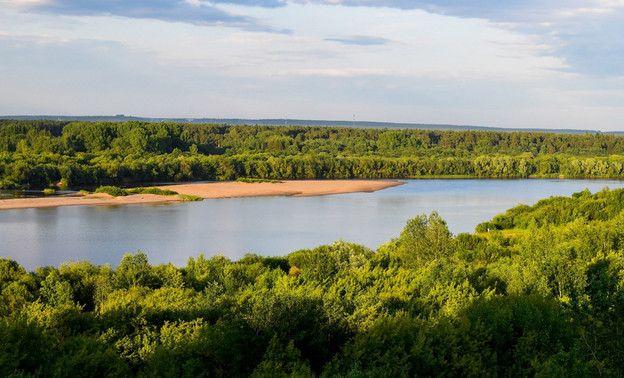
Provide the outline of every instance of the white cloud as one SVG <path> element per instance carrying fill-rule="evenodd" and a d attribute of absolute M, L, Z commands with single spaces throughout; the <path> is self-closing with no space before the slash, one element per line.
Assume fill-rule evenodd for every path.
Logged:
<path fill-rule="evenodd" d="M 202 26 L 228 26 L 251 30 L 283 33 L 289 31 L 276 29 L 269 25 L 264 24 L 244 14 L 237 14 L 225 11 L 211 3 L 194 0 L 138 0 L 104 1 L 64 0 L 4 0 L 10 7 L 21 11 L 53 15 L 106 16 L 119 16 L 134 19 L 150 19 L 171 22 L 179 22 Z"/>
<path fill-rule="evenodd" d="M 589 15 L 589 16 L 596 15 L 602 15 L 612 13 L 616 11 L 616 9 L 612 7 L 580 7 L 582 8 L 577 8 L 563 9 L 555 13 L 557 16 L 567 18 L 575 18 L 584 16 Z"/>
<path fill-rule="evenodd" d="M 552 12 L 549 19 L 541 13 L 528 24 L 502 18 L 483 19 L 467 13 L 461 17 L 430 13 L 417 9 L 351 7 L 339 5 L 297 4 L 271 0 L 219 2 L 219 11 L 227 15 L 238 15 L 256 25 L 271 25 L 266 28 L 239 27 L 235 22 L 204 24 L 189 22 L 170 22 L 172 17 L 134 18 L 120 11 L 62 15 L 52 12 L 31 13 L 9 7 L 0 10 L 0 114 L 33 113 L 98 114 L 122 113 L 147 116 L 214 117 L 348 119 L 355 113 L 360 120 L 449 123 L 519 127 L 586 127 L 592 117 L 603 122 L 595 128 L 620 128 L 623 74 L 602 80 L 577 69 L 576 55 L 607 61 L 599 55 L 578 52 L 560 53 L 570 47 L 571 31 L 587 39 L 589 26 L 580 30 L 574 25 L 587 14 L 564 18 Z M 621 2 L 590 3 L 585 8 L 617 9 Z M 187 9 L 204 8 L 218 3 L 184 0 Z M 152 6 L 162 10 L 172 2 L 155 1 Z M 601 44 L 607 48 L 618 40 L 611 37 Z M 274 33 L 270 30 L 291 30 L 290 34 Z M 621 27 L 615 22 L 611 26 L 615 32 Z M 617 21 L 617 11 L 608 14 Z M 575 3 L 570 9 L 584 8 Z"/>
<path fill-rule="evenodd" d="M 0 2 L 1 5 L 3 3 L 10 7 L 25 9 L 38 6 L 42 6 L 48 4 L 50 0 L 5 0 Z"/>
<path fill-rule="evenodd" d="M 249 52 L 257 61 L 259 56 L 271 57 L 274 50 L 291 51 L 291 57 L 311 51 L 327 51 L 323 56 L 303 62 L 294 70 L 282 66 L 281 61 L 265 60 L 270 67 L 258 66 L 259 71 L 296 72 L 351 72 L 382 72 L 393 75 L 420 77 L 453 77 L 467 79 L 495 78 L 509 80 L 532 80 L 553 74 L 553 71 L 568 68 L 562 59 L 548 54 L 553 47 L 534 37 L 503 29 L 479 19 L 466 19 L 430 14 L 419 10 L 405 11 L 388 9 L 336 7 L 316 5 L 292 5 L 286 8 L 268 11 L 259 9 L 257 15 L 273 24 L 279 24 L 294 31 L 294 35 L 286 38 L 270 38 L 263 44 L 260 40 L 246 44 L 252 47 Z M 335 44 L 340 40 L 347 41 L 354 36 L 366 36 L 366 41 L 383 41 L 383 43 L 365 43 Z M 344 34 L 344 30 L 349 30 L 349 34 L 344 37 L 336 37 Z M 240 8 L 232 8 L 235 12 Z"/>
<path fill-rule="evenodd" d="M 350 68 L 341 68 L 343 69 L 335 68 L 333 69 L 307 69 L 284 71 L 279 74 L 290 76 L 319 76 L 332 77 L 351 78 L 361 76 L 402 76 L 399 74 L 380 69 Z"/>

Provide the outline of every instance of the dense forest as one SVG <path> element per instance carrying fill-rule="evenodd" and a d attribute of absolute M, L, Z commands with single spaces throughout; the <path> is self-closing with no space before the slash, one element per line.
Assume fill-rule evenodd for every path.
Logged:
<path fill-rule="evenodd" d="M 401 234 L 375 251 L 343 241 L 278 257 L 248 255 L 236 262 L 220 256 L 189 258 L 187 266 L 150 265 L 144 253 L 126 254 L 115 269 L 79 261 L 27 272 L 16 261 L 0 259 L 0 376 L 159 376 L 214 377 L 411 376 L 624 376 L 624 189 L 606 189 L 594 194 L 584 191 L 569 197 L 554 197 L 530 206 L 520 205 L 478 226 L 476 234 L 452 235 L 436 212 L 409 220 Z"/>
<path fill-rule="evenodd" d="M 152 123 L 132 121 L 120 123 L 106 122 L 32 121 L 0 120 L 0 188 L 75 188 L 104 185 L 129 185 L 153 182 L 208 180 L 234 180 L 238 178 L 277 179 L 321 179 L 451 177 L 515 178 L 529 177 L 606 178 L 624 178 L 624 137 L 605 134 L 561 134 L 530 132 L 396 130 L 365 128 L 283 126 L 235 126 L 206 124 Z"/>

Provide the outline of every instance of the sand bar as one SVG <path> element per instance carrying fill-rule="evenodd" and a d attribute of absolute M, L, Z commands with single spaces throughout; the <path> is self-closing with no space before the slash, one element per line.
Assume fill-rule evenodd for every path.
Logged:
<path fill-rule="evenodd" d="M 193 195 L 208 199 L 263 196 L 313 196 L 360 192 L 371 192 L 403 184 L 401 181 L 389 180 L 291 180 L 278 183 L 259 183 L 223 182 L 178 184 L 159 187 L 175 191 L 180 194 Z M 153 204 L 179 202 L 178 196 L 166 196 L 147 194 L 133 194 L 126 196 L 115 197 L 105 194 L 74 194 L 66 195 L 32 198 L 0 199 L 0 210 L 7 209 L 16 209 L 82 205 L 111 206 L 133 204 Z"/>

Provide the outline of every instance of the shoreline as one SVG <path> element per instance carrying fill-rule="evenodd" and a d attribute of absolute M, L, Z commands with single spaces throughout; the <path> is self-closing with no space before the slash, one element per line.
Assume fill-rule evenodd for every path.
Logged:
<path fill-rule="evenodd" d="M 250 197 L 273 196 L 291 196 L 295 197 L 316 196 L 362 192 L 372 192 L 404 184 L 404 181 L 392 180 L 286 180 L 279 183 L 270 183 L 218 182 L 163 185 L 157 188 L 173 190 L 181 195 L 191 195 L 209 199 Z M 149 194 L 131 194 L 127 196 L 114 197 L 107 194 L 73 194 L 45 197 L 4 199 L 0 200 L 0 210 L 38 208 L 68 206 L 113 206 L 135 204 L 165 204 L 182 202 L 178 195 L 168 196 Z"/>

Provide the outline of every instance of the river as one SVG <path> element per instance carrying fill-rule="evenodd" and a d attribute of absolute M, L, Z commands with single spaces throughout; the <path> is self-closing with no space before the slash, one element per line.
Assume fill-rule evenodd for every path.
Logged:
<path fill-rule="evenodd" d="M 450 230 L 455 234 L 474 231 L 475 226 L 520 203 L 531 205 L 543 198 L 562 195 L 567 196 L 587 188 L 593 193 L 608 185 L 612 189 L 624 187 L 624 181 L 604 180 L 485 180 L 467 179 L 463 180 L 405 180 L 407 184 L 372 193 L 357 193 L 312 197 L 266 197 L 217 199 L 166 205 L 132 205 L 113 207 L 81 206 L 0 211 L 0 256 L 14 259 L 28 270 L 47 265 L 57 266 L 66 261 L 88 260 L 95 264 L 117 265 L 125 253 L 145 252 L 151 264 L 172 263 L 177 266 L 185 266 L 188 258 L 202 253 L 206 256 L 221 254 L 236 261 L 246 253 L 276 256 L 341 240 L 362 244 L 373 249 L 399 235 L 407 220 L 423 213 L 428 214 L 435 210 L 447 221 Z"/>

